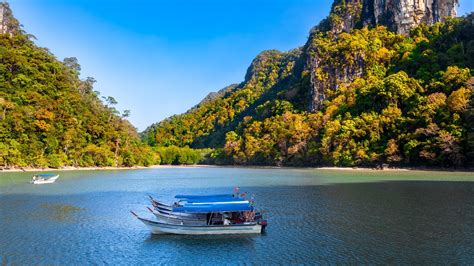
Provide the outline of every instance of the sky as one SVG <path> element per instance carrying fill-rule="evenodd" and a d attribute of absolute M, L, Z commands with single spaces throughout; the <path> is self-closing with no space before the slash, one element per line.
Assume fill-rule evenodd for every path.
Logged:
<path fill-rule="evenodd" d="M 328 15 L 333 0 L 126 0 L 122 1 L 104 0 L 9 0 L 14 15 L 27 32 L 36 36 L 38 46 L 46 47 L 61 60 L 66 57 L 76 57 L 81 65 L 81 78 L 94 77 L 97 81 L 94 88 L 104 96 L 112 96 L 118 101 L 117 109 L 121 111 L 126 109 L 131 110 L 130 122 L 141 131 L 152 124 L 172 115 L 182 113 L 195 105 L 209 93 L 220 89 L 230 84 L 243 81 L 245 73 L 253 58 L 262 51 L 270 49 L 286 51 L 305 44 L 310 29 Z M 459 15 L 474 11 L 474 0 L 460 0 Z"/>

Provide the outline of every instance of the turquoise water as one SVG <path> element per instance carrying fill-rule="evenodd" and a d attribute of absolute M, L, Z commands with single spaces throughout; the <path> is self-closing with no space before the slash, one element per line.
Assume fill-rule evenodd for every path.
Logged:
<path fill-rule="evenodd" d="M 453 263 L 474 264 L 474 173 L 406 171 L 399 172 L 318 170 L 314 169 L 210 168 L 196 168 L 192 167 L 105 171 L 63 171 L 57 183 L 46 185 L 29 185 L 32 173 L 0 173 L 0 262 L 8 264 L 238 264 L 246 263 L 269 264 L 355 263 Z M 171 201 L 174 194 L 225 193 L 231 191 L 234 186 L 255 194 L 256 206 L 263 210 L 269 222 L 266 234 L 255 236 L 192 236 L 152 235 L 145 226 L 127 212 L 133 210 L 146 217 L 151 217 L 146 208 L 148 194 L 165 201 Z"/>

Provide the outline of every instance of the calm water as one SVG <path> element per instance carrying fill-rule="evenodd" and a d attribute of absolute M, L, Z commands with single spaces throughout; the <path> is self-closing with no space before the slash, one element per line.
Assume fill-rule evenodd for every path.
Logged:
<path fill-rule="evenodd" d="M 0 173 L 0 264 L 203 264 L 239 264 L 246 263 L 269 264 L 356 263 L 451 263 L 474 264 L 474 173 L 345 171 L 302 169 L 197 168 L 170 168 L 164 169 L 60 172 L 60 179 L 54 185 L 28 185 L 32 173 Z M 145 226 L 129 214 L 128 210 L 134 210 L 145 216 L 150 216 L 145 209 L 148 194 L 169 202 L 172 195 L 179 193 L 227 193 L 235 186 L 241 186 L 241 191 L 254 192 L 257 206 L 264 210 L 269 222 L 266 234 L 255 236 L 193 236 L 151 235 Z"/>

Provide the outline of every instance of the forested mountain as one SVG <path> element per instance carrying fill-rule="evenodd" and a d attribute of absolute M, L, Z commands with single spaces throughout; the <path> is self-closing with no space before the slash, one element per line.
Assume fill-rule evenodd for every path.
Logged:
<path fill-rule="evenodd" d="M 13 16 L 8 4 L 0 2 L 0 167 L 22 166 L 57 167 L 66 165 L 77 166 L 101 166 L 140 165 L 153 163 L 153 154 L 148 146 L 142 144 L 135 129 L 125 118 L 128 114 L 128 110 L 121 116 L 113 105 L 117 103 L 113 97 L 104 97 L 105 105 L 99 98 L 98 92 L 93 90 L 94 78 L 80 80 L 79 75 L 80 67 L 75 58 L 68 58 L 60 61 L 46 49 L 35 45 L 33 36 L 26 34 L 20 27 L 18 22 Z"/>
<path fill-rule="evenodd" d="M 223 145 L 225 134 L 236 127 L 246 116 L 257 115 L 255 107 L 267 100 L 274 99 L 280 89 L 285 88 L 287 83 L 294 77 L 292 71 L 300 53 L 300 49 L 285 53 L 274 51 L 266 51 L 262 53 L 254 60 L 249 68 L 244 82 L 238 85 L 233 85 L 225 89 L 226 93 L 221 93 L 216 97 L 210 97 L 184 114 L 171 117 L 147 129 L 144 134 L 148 138 L 150 145 L 169 146 L 173 145 L 180 146 L 190 145 L 194 147 L 218 147 Z M 276 106 L 272 109 L 286 108 L 283 106 Z"/>
<path fill-rule="evenodd" d="M 304 46 L 288 52 L 264 51 L 256 57 L 249 68 L 243 82 L 201 103 L 184 114 L 174 116 L 151 126 L 142 135 L 153 146 L 183 146 L 216 148 L 213 157 L 215 163 L 273 165 L 377 165 L 383 163 L 394 165 L 418 165 L 461 166 L 473 161 L 474 132 L 472 98 L 472 74 L 474 70 L 474 15 L 454 19 L 457 0 L 416 1 L 412 0 L 335 0 L 331 14 L 310 32 L 310 37 Z"/>
<path fill-rule="evenodd" d="M 457 0 L 336 0 L 328 17 L 311 30 L 307 43 L 301 47 L 287 52 L 272 50 L 261 52 L 250 65 L 243 82 L 231 85 L 208 96 L 186 113 L 174 116 L 151 126 L 142 134 L 143 143 L 133 126 L 127 120 L 128 110 L 121 115 L 114 107 L 117 102 L 112 96 L 102 97 L 93 88 L 94 78 L 80 79 L 80 66 L 73 56 L 60 61 L 45 48 L 37 47 L 33 37 L 23 31 L 6 3 L 0 4 L 0 167 L 25 166 L 45 167 L 76 166 L 124 166 L 158 164 L 187 164 L 199 162 L 210 149 L 194 150 L 189 148 L 214 148 L 210 160 L 219 164 L 292 165 L 377 165 L 383 163 L 398 165 L 464 166 L 474 161 L 474 103 L 472 74 L 474 70 L 474 14 L 454 19 Z"/>

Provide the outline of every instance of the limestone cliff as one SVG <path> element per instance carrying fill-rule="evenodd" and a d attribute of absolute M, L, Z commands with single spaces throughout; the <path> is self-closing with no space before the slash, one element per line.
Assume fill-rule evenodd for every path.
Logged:
<path fill-rule="evenodd" d="M 197 106 L 185 113 L 171 117 L 149 127 L 141 136 L 152 146 L 189 146 L 193 148 L 215 148 L 209 162 L 219 164 L 310 166 L 321 165 L 374 166 L 386 163 L 395 166 L 428 165 L 448 167 L 466 165 L 474 160 L 474 97 L 468 107 L 471 94 L 466 85 L 474 70 L 474 14 L 435 25 L 412 28 L 423 22 L 431 24 L 453 14 L 456 1 L 362 0 L 336 0 L 330 15 L 311 31 L 308 41 L 304 46 L 286 53 L 272 50 L 260 53 L 252 62 L 242 83 L 209 95 Z M 313 112 L 308 113 L 308 104 Z"/>
<path fill-rule="evenodd" d="M 351 82 L 356 78 L 363 75 L 364 63 L 358 54 L 353 62 L 342 62 L 337 66 L 322 60 L 317 47 L 312 41 L 314 36 L 322 33 L 331 34 L 335 37 L 342 32 L 348 32 L 355 28 L 361 28 L 365 26 L 372 27 L 379 25 L 385 26 L 394 32 L 401 34 L 408 34 L 412 28 L 424 23 L 430 25 L 435 23 L 444 21 L 446 17 L 452 17 L 456 16 L 456 7 L 459 0 L 336 0 L 333 5 L 330 16 L 321 22 L 318 26 L 313 29 L 305 50 L 307 58 L 306 68 L 310 74 L 310 102 L 309 107 L 310 111 L 316 111 L 320 109 L 321 105 L 325 98 L 325 90 L 334 90 L 339 85 Z M 321 73 L 317 73 L 314 69 L 322 69 L 326 77 L 323 79 L 319 78 Z"/>
<path fill-rule="evenodd" d="M 405 34 L 409 33 L 410 29 L 422 23 L 431 24 L 444 21 L 445 17 L 455 17 L 458 0 L 367 0 L 369 1 L 364 1 L 362 19 L 364 25 L 373 26 L 377 24 L 384 25 L 393 31 L 398 33 Z"/>
<path fill-rule="evenodd" d="M 0 2 L 0 33 L 3 34 L 9 33 L 8 34 L 12 35 L 15 33 L 20 31 L 20 26 L 18 21 L 13 17 L 12 12 L 7 2 Z"/>

